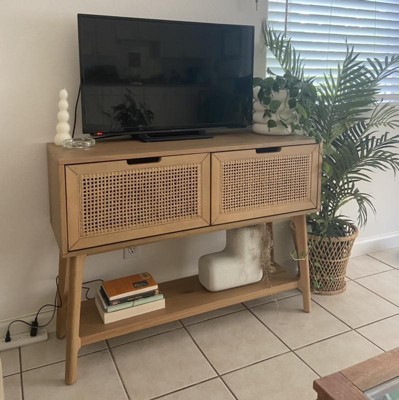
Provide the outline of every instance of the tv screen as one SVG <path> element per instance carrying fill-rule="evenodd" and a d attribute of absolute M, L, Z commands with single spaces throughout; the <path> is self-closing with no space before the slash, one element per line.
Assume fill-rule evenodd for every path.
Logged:
<path fill-rule="evenodd" d="M 254 28 L 249 26 L 155 20 L 78 14 L 78 24 L 83 132 L 93 135 L 191 130 L 215 127 L 241 127 L 252 123 L 252 92 Z"/>

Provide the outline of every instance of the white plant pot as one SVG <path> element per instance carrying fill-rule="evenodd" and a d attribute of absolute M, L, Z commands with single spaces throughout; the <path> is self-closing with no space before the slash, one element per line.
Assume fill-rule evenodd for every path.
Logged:
<path fill-rule="evenodd" d="M 252 131 L 255 133 L 265 135 L 288 135 L 292 133 L 279 122 L 280 118 L 286 119 L 289 118 L 291 112 L 287 104 L 288 100 L 288 94 L 286 90 L 281 90 L 278 92 L 272 92 L 272 100 L 278 100 L 282 103 L 276 113 L 276 115 L 271 118 L 263 116 L 266 108 L 258 99 L 258 95 L 260 88 L 259 86 L 253 89 L 254 102 L 253 103 L 253 122 Z M 270 129 L 267 124 L 270 119 L 274 120 L 278 126 Z"/>

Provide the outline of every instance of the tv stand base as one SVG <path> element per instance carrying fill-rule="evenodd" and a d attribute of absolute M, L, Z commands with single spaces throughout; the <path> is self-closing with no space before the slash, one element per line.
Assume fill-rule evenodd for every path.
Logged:
<path fill-rule="evenodd" d="M 211 138 L 214 136 L 203 130 L 196 130 L 194 131 L 182 131 L 166 133 L 156 132 L 152 132 L 136 135 L 133 137 L 143 142 L 153 142 L 172 141 L 181 140 L 204 139 Z"/>

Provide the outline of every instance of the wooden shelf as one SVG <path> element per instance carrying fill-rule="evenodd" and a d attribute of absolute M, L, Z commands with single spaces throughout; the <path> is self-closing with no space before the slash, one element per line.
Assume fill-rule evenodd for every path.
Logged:
<path fill-rule="evenodd" d="M 103 324 L 93 300 L 82 302 L 80 332 L 81 344 L 85 345 L 162 324 L 250 300 L 288 290 L 298 288 L 297 279 L 283 271 L 273 274 L 270 281 L 263 281 L 253 284 L 218 292 L 210 292 L 201 286 L 197 275 L 160 284 L 160 288 L 166 299 L 166 308 L 156 311 L 109 324 Z"/>

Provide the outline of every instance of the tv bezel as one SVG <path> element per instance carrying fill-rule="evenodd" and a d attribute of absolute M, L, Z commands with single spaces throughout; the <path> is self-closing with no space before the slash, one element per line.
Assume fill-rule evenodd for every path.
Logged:
<path fill-rule="evenodd" d="M 94 132 L 85 129 L 85 103 L 83 100 L 84 84 L 83 86 L 84 67 L 82 61 L 82 47 L 81 43 L 82 39 L 81 28 L 82 19 L 87 18 L 122 20 L 153 22 L 165 24 L 202 25 L 205 26 L 221 26 L 243 28 L 249 29 L 252 39 L 250 43 L 251 47 L 250 52 L 251 56 L 250 63 L 250 85 L 248 85 L 248 99 L 252 99 L 253 93 L 252 88 L 254 61 L 254 41 L 255 27 L 251 25 L 216 23 L 193 21 L 182 21 L 162 19 L 157 19 L 117 16 L 89 14 L 78 13 L 77 16 L 79 59 L 80 83 L 82 129 L 82 134 L 89 134 L 94 137 L 108 137 L 124 135 L 137 135 L 149 133 L 169 134 L 172 132 L 180 133 L 178 132 L 202 131 L 206 129 L 217 128 L 242 128 L 248 126 L 248 124 L 242 124 L 223 122 L 173 126 L 161 127 L 148 127 L 126 128 L 121 127 L 116 129 Z M 252 110 L 248 109 L 248 114 L 252 115 Z"/>

